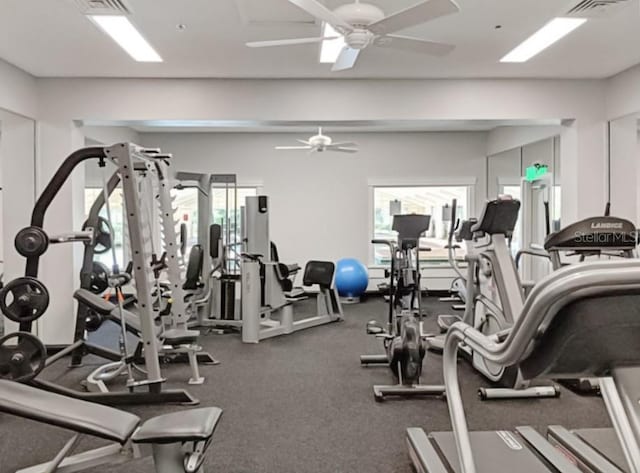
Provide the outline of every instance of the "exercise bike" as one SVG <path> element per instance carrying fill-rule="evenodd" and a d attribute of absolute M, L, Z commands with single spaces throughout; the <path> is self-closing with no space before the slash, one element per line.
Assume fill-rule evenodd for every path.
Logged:
<path fill-rule="evenodd" d="M 366 333 L 382 339 L 386 353 L 382 355 L 362 355 L 360 359 L 362 366 L 377 365 L 388 365 L 397 381 L 397 385 L 377 385 L 373 388 L 375 401 L 383 401 L 386 396 L 444 395 L 445 389 L 442 385 L 429 386 L 420 384 L 423 362 L 426 352 L 426 347 L 422 330 L 422 320 L 419 251 L 428 249 L 419 247 L 419 237 L 430 228 L 430 215 L 396 215 L 393 219 L 392 229 L 398 233 L 397 242 L 385 240 L 372 240 L 373 244 L 387 245 L 390 251 L 391 267 L 385 272 L 390 281 L 387 288 L 388 296 L 388 322 L 385 328 L 376 321 L 368 321 Z"/>

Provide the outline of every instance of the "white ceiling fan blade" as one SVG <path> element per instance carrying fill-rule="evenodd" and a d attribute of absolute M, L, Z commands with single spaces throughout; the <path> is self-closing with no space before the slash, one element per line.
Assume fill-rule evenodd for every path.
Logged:
<path fill-rule="evenodd" d="M 376 34 L 387 34 L 430 21 L 440 17 L 458 12 L 460 7 L 452 0 L 427 0 L 423 2 L 390 15 L 380 20 L 369 25 L 368 29 Z"/>
<path fill-rule="evenodd" d="M 335 72 L 346 70 L 352 68 L 355 64 L 361 50 L 351 48 L 347 46 L 345 46 L 338 57 L 331 70 Z"/>
<path fill-rule="evenodd" d="M 249 47 L 256 48 L 266 47 L 283 46 L 304 44 L 319 43 L 325 40 L 330 40 L 338 38 L 336 37 L 313 37 L 311 38 L 298 38 L 294 39 L 272 40 L 262 41 L 248 42 L 245 44 Z"/>
<path fill-rule="evenodd" d="M 334 147 L 330 148 L 327 148 L 328 150 L 336 152 L 351 153 L 357 153 L 359 149 L 355 148 L 350 148 L 340 147 L 332 148 Z"/>
<path fill-rule="evenodd" d="M 374 43 L 376 46 L 432 55 L 437 56 L 444 56 L 452 52 L 455 48 L 455 46 L 450 44 L 431 41 L 422 39 L 397 35 L 388 35 L 381 38 Z"/>
<path fill-rule="evenodd" d="M 309 150 L 314 148 L 310 146 L 309 146 L 276 146 L 275 149 L 278 150 Z"/>
<path fill-rule="evenodd" d="M 346 22 L 332 11 L 316 0 L 289 0 L 289 2 L 297 6 L 313 16 L 328 23 L 341 32 L 347 32 L 353 30 L 352 26 Z"/>
<path fill-rule="evenodd" d="M 300 143 L 301 143 L 307 146 L 311 146 L 310 142 L 308 141 L 298 139 L 297 141 Z"/>
<path fill-rule="evenodd" d="M 332 143 L 331 145 L 327 146 L 327 148 L 342 147 L 344 147 L 348 148 L 357 147 L 357 144 L 353 142 L 338 142 L 336 143 Z"/>

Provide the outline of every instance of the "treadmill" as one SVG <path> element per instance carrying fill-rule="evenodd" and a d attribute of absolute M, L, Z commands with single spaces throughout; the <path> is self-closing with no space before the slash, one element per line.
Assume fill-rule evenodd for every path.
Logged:
<path fill-rule="evenodd" d="M 514 432 L 502 431 L 469 432 L 458 381 L 456 360 L 459 343 L 465 343 L 492 362 L 508 366 L 517 365 L 526 379 L 541 377 L 557 378 L 598 377 L 607 409 L 614 428 L 613 433 L 626 462 L 635 467 L 619 471 L 640 472 L 640 404 L 636 402 L 640 393 L 640 344 L 636 343 L 640 336 L 640 261 L 632 259 L 591 262 L 565 267 L 549 275 L 534 287 L 515 324 L 501 340 L 489 337 L 463 322 L 455 323 L 448 332 L 445 341 L 443 363 L 447 399 L 453 431 L 427 434 L 420 428 L 407 429 L 408 453 L 418 473 L 512 473 L 608 471 L 616 473 L 616 469 L 589 470 L 530 427 L 519 427 Z"/>

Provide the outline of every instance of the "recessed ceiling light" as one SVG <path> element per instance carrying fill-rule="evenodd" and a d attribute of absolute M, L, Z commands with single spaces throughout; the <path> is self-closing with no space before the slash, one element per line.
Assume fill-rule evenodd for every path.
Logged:
<path fill-rule="evenodd" d="M 323 33 L 323 37 L 338 37 L 335 39 L 322 41 L 321 45 L 320 60 L 321 63 L 335 63 L 340 53 L 345 45 L 344 37 L 338 32 L 328 23 L 324 23 Z"/>
<path fill-rule="evenodd" d="M 558 17 L 552 20 L 500 60 L 504 63 L 520 63 L 525 62 L 567 35 L 587 21 L 587 19 Z"/>
<path fill-rule="evenodd" d="M 155 50 L 129 20 L 126 16 L 118 15 L 89 15 L 90 20 L 94 23 L 107 34 L 123 49 L 135 60 L 139 62 L 162 62 L 162 59 Z"/>

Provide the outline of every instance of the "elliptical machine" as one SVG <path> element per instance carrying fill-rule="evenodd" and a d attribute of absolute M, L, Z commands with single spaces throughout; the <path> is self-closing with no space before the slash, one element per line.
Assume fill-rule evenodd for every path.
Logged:
<path fill-rule="evenodd" d="M 455 322 L 462 321 L 499 342 L 508 330 L 516 323 L 525 301 L 522 285 L 509 247 L 509 243 L 516 225 L 520 208 L 520 201 L 513 199 L 509 196 L 502 196 L 497 199 L 486 202 L 479 219 L 469 226 L 473 248 L 466 258 L 468 266 L 466 279 L 468 296 L 463 317 L 453 316 L 439 316 L 439 326 L 444 332 Z M 481 399 L 502 399 L 556 397 L 561 393 L 555 384 L 532 386 L 523 377 L 517 366 L 502 366 L 487 360 L 464 344 L 460 348 L 460 352 L 470 359 L 472 366 L 496 386 L 478 389 L 478 393 Z M 429 349 L 441 351 L 444 344 L 445 334 L 427 338 Z"/>
<path fill-rule="evenodd" d="M 469 297 L 474 297 L 475 257 L 475 249 L 472 229 L 477 223 L 477 218 L 471 218 L 461 221 L 457 218 L 457 199 L 453 199 L 451 207 L 451 224 L 447 242 L 448 260 L 456 276 L 452 284 L 452 291 L 455 290 L 457 296 L 463 303 L 464 315 L 452 314 L 446 314 L 438 315 L 437 321 L 439 327 L 442 332 L 446 332 L 453 323 L 460 321 L 471 323 L 473 311 L 473 305 L 468 302 Z M 460 247 L 459 243 L 465 244 L 465 260 L 467 264 L 467 275 L 463 274 L 463 269 L 460 267 L 456 252 Z M 437 348 L 431 344 L 431 348 L 442 349 L 443 345 L 436 342 Z M 452 307 L 457 310 L 456 306 Z"/>
<path fill-rule="evenodd" d="M 445 391 L 444 385 L 420 385 L 420 379 L 426 348 L 422 331 L 422 321 L 419 252 L 430 249 L 419 247 L 419 237 L 430 228 L 430 215 L 396 215 L 393 219 L 392 229 L 398 233 L 397 242 L 385 240 L 372 240 L 372 244 L 383 244 L 389 247 L 391 259 L 390 270 L 384 271 L 390 280 L 388 287 L 388 320 L 386 329 L 376 321 L 368 321 L 367 326 L 367 333 L 383 339 L 386 354 L 380 355 L 361 355 L 360 360 L 362 366 L 377 365 L 388 365 L 397 381 L 397 385 L 377 385 L 373 388 L 375 401 L 383 401 L 386 396 L 443 395 Z"/>

